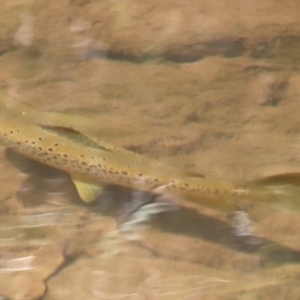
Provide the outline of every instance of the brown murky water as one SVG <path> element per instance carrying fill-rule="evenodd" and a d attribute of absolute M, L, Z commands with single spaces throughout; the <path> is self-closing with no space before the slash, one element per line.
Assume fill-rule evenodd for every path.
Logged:
<path fill-rule="evenodd" d="M 300 171 L 299 109 L 300 89 L 299 49 L 300 23 L 300 1 L 227 1 L 223 4 L 218 1 L 129 1 L 55 0 L 49 1 L 25 0 L 1 0 L 0 5 L 0 87 L 10 95 L 41 110 L 76 114 L 76 124 L 82 131 L 102 138 L 112 143 L 176 165 L 181 168 L 214 177 L 235 180 L 246 180 L 280 173 Z M 204 208 L 194 209 L 186 208 L 159 215 L 145 227 L 124 233 L 117 230 L 116 223 L 131 197 L 131 190 L 110 189 L 95 203 L 89 207 L 80 202 L 67 174 L 25 162 L 9 161 L 2 148 L 0 156 L 0 299 L 163 299 L 299 299 L 300 215 L 254 206 L 251 214 L 261 245 L 233 237 L 226 214 Z"/>

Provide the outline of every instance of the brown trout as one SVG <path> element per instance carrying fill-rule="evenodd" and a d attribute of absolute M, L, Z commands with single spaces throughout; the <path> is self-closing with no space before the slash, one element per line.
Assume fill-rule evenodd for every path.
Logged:
<path fill-rule="evenodd" d="M 275 176 L 253 182 L 242 184 L 236 184 L 226 181 L 209 179 L 196 176 L 189 176 L 175 168 L 144 156 L 122 148 L 113 146 L 107 143 L 84 134 L 55 118 L 12 99 L 6 95 L 0 92 L 0 143 L 27 157 L 49 166 L 68 172 L 71 176 L 83 201 L 92 202 L 101 191 L 103 184 L 113 184 L 150 192 L 172 195 L 182 204 L 190 202 L 197 205 L 203 205 L 220 210 L 227 211 L 239 208 L 239 204 L 246 201 L 253 202 L 266 203 L 271 205 L 294 210 L 300 210 L 299 191 L 300 174 L 287 174 Z"/>

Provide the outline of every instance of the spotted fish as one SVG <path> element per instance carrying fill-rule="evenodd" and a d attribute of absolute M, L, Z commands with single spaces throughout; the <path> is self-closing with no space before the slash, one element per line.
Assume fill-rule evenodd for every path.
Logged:
<path fill-rule="evenodd" d="M 280 175 L 249 183 L 237 184 L 221 180 L 214 180 L 192 175 L 188 175 L 173 167 L 147 157 L 122 148 L 114 146 L 90 136 L 86 135 L 44 112 L 38 111 L 11 98 L 4 93 L 0 93 L 0 143 L 27 157 L 49 166 L 68 172 L 71 176 L 83 201 L 92 202 L 102 190 L 104 184 L 113 184 L 127 187 L 143 191 L 172 195 L 181 202 L 207 206 L 225 211 L 235 209 L 237 204 L 245 201 L 266 203 L 281 207 L 285 207 L 300 210 L 298 197 L 299 174 Z M 295 187 L 294 191 L 291 187 Z"/>

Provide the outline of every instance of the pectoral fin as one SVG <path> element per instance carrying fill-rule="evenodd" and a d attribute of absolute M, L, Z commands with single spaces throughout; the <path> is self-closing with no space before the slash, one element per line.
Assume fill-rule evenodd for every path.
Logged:
<path fill-rule="evenodd" d="M 74 183 L 76 187 L 78 193 L 80 197 L 84 202 L 88 203 L 92 203 L 102 192 L 104 188 L 104 185 L 100 184 L 89 183 L 76 179 L 75 180 L 73 176 L 71 176 Z"/>

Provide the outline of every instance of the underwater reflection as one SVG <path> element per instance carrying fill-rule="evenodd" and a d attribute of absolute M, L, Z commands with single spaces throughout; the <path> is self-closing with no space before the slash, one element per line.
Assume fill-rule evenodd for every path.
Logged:
<path fill-rule="evenodd" d="M 171 199 L 164 195 L 141 191 L 114 185 L 106 185 L 102 193 L 93 204 L 85 205 L 80 199 L 69 175 L 64 172 L 44 165 L 26 157 L 10 149 L 6 149 L 6 158 L 27 176 L 17 193 L 18 198 L 25 208 L 18 220 L 19 223 L 12 226 L 3 227 L 3 229 L 44 227 L 51 226 L 82 226 L 89 223 L 99 222 L 99 217 L 106 216 L 115 218 L 116 226 L 112 231 L 116 230 L 120 233 L 126 235 L 128 240 L 138 238 L 141 231 L 151 225 L 163 231 L 204 239 L 239 251 L 254 252 L 282 260 L 282 258 L 296 260 L 300 258 L 299 252 L 280 245 L 260 236 L 252 234 L 252 223 L 243 211 L 232 213 L 235 218 L 231 224 L 222 220 L 214 218 L 195 209 L 180 207 Z M 267 248 L 273 251 L 265 251 L 266 246 L 271 244 L 274 246 Z"/>
<path fill-rule="evenodd" d="M 25 179 L 17 192 L 17 198 L 21 206 L 17 214 L 0 214 L 0 283 L 8 286 L 3 295 L 14 295 L 21 292 L 30 295 L 43 295 L 48 277 L 56 287 L 49 292 L 50 298 L 73 297 L 70 285 L 61 286 L 55 279 L 65 273 L 80 274 L 80 281 L 89 279 L 85 285 L 85 296 L 94 299 L 115 299 L 138 298 L 143 293 L 143 289 L 147 290 L 147 295 L 155 299 L 170 299 L 174 297 L 196 299 L 201 296 L 202 291 L 230 281 L 226 277 L 223 279 L 216 276 L 201 278 L 195 273 L 189 277 L 181 278 L 175 276 L 170 265 L 169 279 L 145 274 L 145 281 L 137 288 L 135 284 L 139 277 L 133 268 L 131 276 L 126 263 L 123 270 L 105 269 L 103 263 L 118 264 L 117 256 L 121 259 L 125 254 L 127 259 L 140 257 L 140 265 L 144 265 L 149 257 L 166 262 L 170 260 L 180 264 L 198 265 L 223 266 L 223 257 L 234 251 L 241 254 L 240 260 L 245 269 L 272 261 L 276 263 L 300 261 L 300 252 L 252 233 L 252 223 L 243 211 L 234 213 L 236 220 L 231 224 L 225 220 L 192 208 L 179 207 L 174 200 L 162 194 L 151 193 L 108 184 L 93 204 L 86 204 L 81 201 L 71 179 L 68 174 L 33 161 L 7 148 L 6 156 L 22 173 Z M 211 254 L 205 250 L 205 243 L 213 243 L 217 254 Z M 121 284 L 123 271 L 127 274 L 126 281 L 130 288 L 126 288 Z M 181 240 L 187 240 L 192 244 L 187 248 Z M 177 242 L 169 242 L 172 235 L 176 237 Z M 24 283 L 16 287 L 16 278 Z M 74 278 L 68 275 L 72 287 Z M 114 282 L 119 284 L 121 289 L 116 289 Z M 251 252 L 251 257 L 243 256 Z"/>

